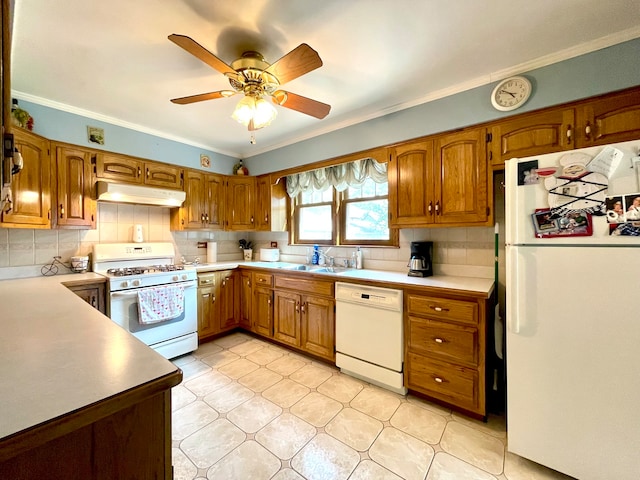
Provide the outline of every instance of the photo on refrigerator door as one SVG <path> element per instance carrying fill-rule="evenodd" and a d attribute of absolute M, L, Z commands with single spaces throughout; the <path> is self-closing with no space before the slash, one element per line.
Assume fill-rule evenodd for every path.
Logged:
<path fill-rule="evenodd" d="M 522 162 L 518 163 L 517 167 L 518 169 L 518 185 L 530 185 L 539 183 L 539 177 L 537 173 L 538 165 L 538 160 L 529 160 L 531 161 Z"/>
<path fill-rule="evenodd" d="M 625 222 L 625 211 L 623 205 L 623 200 L 622 196 L 616 196 L 614 197 L 607 197 L 605 201 L 607 222 L 611 224 L 616 224 Z"/>
<path fill-rule="evenodd" d="M 532 216 L 537 238 L 548 238 L 578 236 L 591 236 L 593 232 L 592 215 L 579 211 L 571 212 L 561 215 L 554 214 L 550 209 L 537 209 Z"/>

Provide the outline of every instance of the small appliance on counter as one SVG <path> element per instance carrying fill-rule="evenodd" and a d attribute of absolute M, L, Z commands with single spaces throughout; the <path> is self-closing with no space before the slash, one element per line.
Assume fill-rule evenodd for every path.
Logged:
<path fill-rule="evenodd" d="M 280 252 L 278 248 L 260 248 L 260 261 L 271 262 L 275 262 L 279 261 L 280 257 Z"/>
<path fill-rule="evenodd" d="M 433 242 L 429 241 L 421 241 L 417 242 L 411 242 L 410 246 L 411 252 L 411 256 L 408 265 L 409 269 L 408 276 L 417 277 L 427 277 L 433 275 L 432 260 Z"/>

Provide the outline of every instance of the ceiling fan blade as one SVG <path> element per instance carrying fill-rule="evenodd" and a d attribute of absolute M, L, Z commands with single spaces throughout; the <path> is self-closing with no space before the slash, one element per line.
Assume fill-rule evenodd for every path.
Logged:
<path fill-rule="evenodd" d="M 189 37 L 178 34 L 171 34 L 167 38 L 208 65 L 224 74 L 229 73 L 235 73 L 235 71 L 227 64 L 212 53 Z"/>
<path fill-rule="evenodd" d="M 317 52 L 307 45 L 303 43 L 290 52 L 285 55 L 268 67 L 266 71 L 277 78 L 280 84 L 284 84 L 309 72 L 323 65 L 323 63 Z"/>
<path fill-rule="evenodd" d="M 183 97 L 171 99 L 171 103 L 179 104 L 183 105 L 202 101 L 229 97 L 235 94 L 236 92 L 229 90 L 224 90 L 220 91 L 212 92 Z"/>
<path fill-rule="evenodd" d="M 284 107 L 321 119 L 325 118 L 331 110 L 331 106 L 327 104 L 295 94 L 281 90 L 277 90 L 272 96 L 273 102 Z"/>

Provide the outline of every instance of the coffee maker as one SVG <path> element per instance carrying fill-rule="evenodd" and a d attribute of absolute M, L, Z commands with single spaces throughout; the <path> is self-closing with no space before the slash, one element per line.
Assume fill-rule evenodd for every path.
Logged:
<path fill-rule="evenodd" d="M 427 241 L 421 241 L 417 242 L 411 242 L 410 246 L 411 254 L 410 260 L 408 266 L 410 269 L 407 276 L 418 277 L 427 277 L 433 275 L 432 260 L 433 246 L 433 242 Z"/>

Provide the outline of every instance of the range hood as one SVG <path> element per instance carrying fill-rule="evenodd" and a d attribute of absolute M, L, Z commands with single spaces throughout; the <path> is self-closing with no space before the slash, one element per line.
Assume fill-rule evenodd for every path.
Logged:
<path fill-rule="evenodd" d="M 113 183 L 102 181 L 97 181 L 97 200 L 118 203 L 125 203 L 140 204 L 171 207 L 180 207 L 186 198 L 186 193 L 182 191 L 145 186 Z"/>

